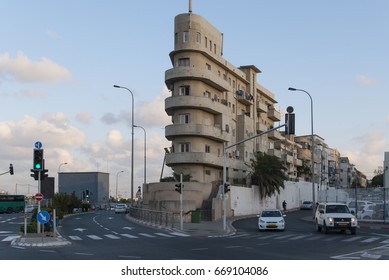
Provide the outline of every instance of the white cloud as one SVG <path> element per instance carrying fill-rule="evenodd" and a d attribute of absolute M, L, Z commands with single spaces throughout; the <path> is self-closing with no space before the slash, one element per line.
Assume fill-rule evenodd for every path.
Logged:
<path fill-rule="evenodd" d="M 75 117 L 76 120 L 82 123 L 86 124 L 91 123 L 89 122 L 93 119 L 93 115 L 91 113 L 87 112 L 81 112 L 83 113 L 78 113 Z"/>
<path fill-rule="evenodd" d="M 387 146 L 387 140 L 384 133 L 376 131 L 367 133 L 355 139 L 357 146 L 353 151 L 344 151 L 341 153 L 350 158 L 351 163 L 355 164 L 357 169 L 364 173 L 369 179 L 375 174 L 371 173 L 379 167 L 383 165 L 383 161 L 385 149 Z"/>
<path fill-rule="evenodd" d="M 59 65 L 47 58 L 43 57 L 38 61 L 33 61 L 24 54 L 23 53 L 19 53 L 16 58 L 11 58 L 8 53 L 0 54 L 0 80 L 4 80 L 10 77 L 20 82 L 32 82 L 55 83 L 59 82 L 72 80 L 72 76 L 70 72 L 63 66 Z"/>
<path fill-rule="evenodd" d="M 369 77 L 365 75 L 360 74 L 362 75 L 357 75 L 356 79 L 358 84 L 365 86 L 369 86 L 374 85 L 378 83 L 378 80 L 372 77 Z"/>

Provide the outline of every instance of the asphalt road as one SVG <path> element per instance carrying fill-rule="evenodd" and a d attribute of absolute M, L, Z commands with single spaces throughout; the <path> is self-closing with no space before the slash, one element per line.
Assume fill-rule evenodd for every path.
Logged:
<path fill-rule="evenodd" d="M 389 259 L 389 231 L 367 228 L 358 229 L 357 234 L 353 235 L 346 233 L 335 232 L 327 234 L 315 232 L 313 222 L 303 219 L 312 214 L 308 211 L 299 211 L 288 213 L 286 218 L 287 228 L 284 232 L 272 231 L 258 232 L 256 218 L 240 220 L 232 224 L 237 230 L 235 235 L 220 237 L 204 237 L 147 227 L 127 220 L 124 214 L 116 214 L 111 211 L 98 211 L 91 213 L 69 217 L 63 220 L 59 229 L 63 237 L 72 242 L 70 246 L 45 248 L 11 247 L 9 239 L 17 234 L 23 220 L 21 214 L 0 214 L 0 259 L 23 260 L 85 260 L 172 260 L 179 259 L 210 260 L 303 260 L 354 259 Z"/>

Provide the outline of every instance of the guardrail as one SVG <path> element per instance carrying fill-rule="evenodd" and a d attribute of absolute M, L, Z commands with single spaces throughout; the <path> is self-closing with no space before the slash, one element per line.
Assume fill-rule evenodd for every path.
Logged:
<path fill-rule="evenodd" d="M 166 211 L 159 211 L 147 209 L 138 208 L 134 207 L 130 207 L 129 211 L 129 215 L 133 218 L 138 220 L 156 225 L 164 226 L 167 227 L 174 228 L 174 223 L 177 218 L 175 213 Z M 178 218 L 179 220 L 179 216 L 178 214 Z"/>

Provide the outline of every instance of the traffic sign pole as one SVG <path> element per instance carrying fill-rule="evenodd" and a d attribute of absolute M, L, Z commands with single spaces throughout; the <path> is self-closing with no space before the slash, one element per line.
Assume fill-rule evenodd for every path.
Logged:
<path fill-rule="evenodd" d="M 38 194 L 41 194 L 41 172 L 38 172 Z M 41 199 L 44 197 L 42 196 L 38 201 L 38 212 L 37 212 L 38 214 L 41 210 Z M 39 234 L 41 231 L 39 220 L 37 218 L 37 233 Z"/>

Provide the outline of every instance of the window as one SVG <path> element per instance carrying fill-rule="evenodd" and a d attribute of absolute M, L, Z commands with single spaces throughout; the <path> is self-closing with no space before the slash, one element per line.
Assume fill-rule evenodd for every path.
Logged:
<path fill-rule="evenodd" d="M 188 124 L 189 122 L 189 114 L 180 114 L 179 117 L 179 123 L 182 124 Z"/>
<path fill-rule="evenodd" d="M 197 32 L 196 35 L 196 43 L 201 43 L 201 33 Z"/>
<path fill-rule="evenodd" d="M 211 70 L 211 65 L 207 63 L 206 64 L 206 68 L 207 70 Z"/>
<path fill-rule="evenodd" d="M 183 42 L 185 43 L 189 41 L 189 32 L 188 31 L 184 31 L 183 34 Z"/>
<path fill-rule="evenodd" d="M 212 41 L 210 39 L 210 51 L 212 51 Z"/>
<path fill-rule="evenodd" d="M 209 169 L 205 170 L 205 174 L 209 176 L 211 175 L 211 170 L 207 170 Z"/>
<path fill-rule="evenodd" d="M 204 93 L 204 97 L 211 98 L 211 93 L 209 91 L 205 91 Z"/>
<path fill-rule="evenodd" d="M 205 153 L 210 153 L 210 149 L 211 149 L 210 145 L 205 145 Z"/>
<path fill-rule="evenodd" d="M 214 52 L 216 55 L 216 44 L 214 44 Z"/>
<path fill-rule="evenodd" d="M 188 58 L 180 58 L 178 61 L 178 66 L 183 66 L 187 67 L 190 66 L 190 59 Z"/>
<path fill-rule="evenodd" d="M 181 86 L 179 89 L 179 95 L 182 96 L 186 96 L 190 95 L 190 86 Z"/>
<path fill-rule="evenodd" d="M 208 46 L 208 39 L 209 38 L 205 37 L 205 48 L 209 47 Z"/>
<path fill-rule="evenodd" d="M 179 144 L 180 148 L 180 152 L 190 152 L 190 143 L 181 143 Z"/>

